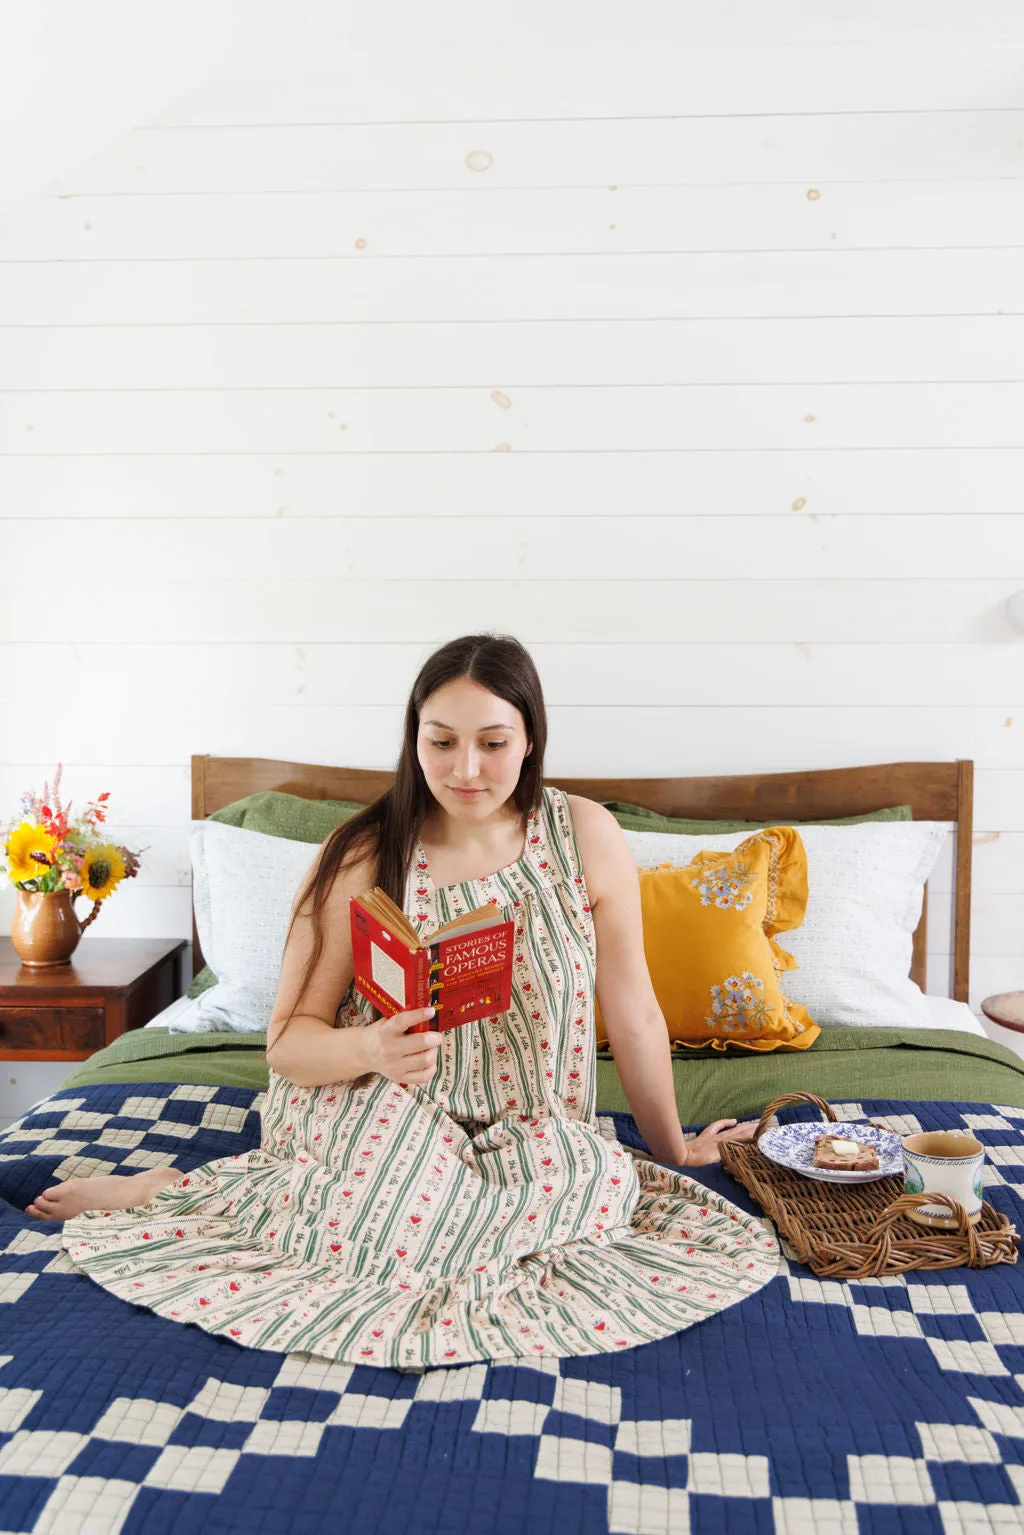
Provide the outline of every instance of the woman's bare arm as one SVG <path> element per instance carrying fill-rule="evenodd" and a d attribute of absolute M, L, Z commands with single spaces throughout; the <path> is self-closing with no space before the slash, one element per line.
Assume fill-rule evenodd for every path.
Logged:
<path fill-rule="evenodd" d="M 655 995 L 644 955 L 640 890 L 636 864 L 620 826 L 608 810 L 595 802 L 572 797 L 572 808 L 594 922 L 597 953 L 597 994 L 603 1020 L 627 1100 L 645 1142 L 656 1160 L 679 1166 L 687 1161 L 687 1148 L 676 1108 L 670 1046 L 665 1021 Z"/>
<path fill-rule="evenodd" d="M 348 900 L 374 883 L 373 860 L 365 860 L 341 871 L 336 877 L 321 913 L 324 930 L 324 948 L 295 1016 L 283 1027 L 298 994 L 304 969 L 313 947 L 313 924 L 309 901 L 296 917 L 283 955 L 279 986 L 267 1032 L 267 1061 L 278 1073 L 299 1086 L 308 1087 L 353 1080 L 372 1069 L 368 1058 L 366 1032 L 363 1028 L 336 1029 L 332 1026 L 339 1006 L 354 976 Z"/>
<path fill-rule="evenodd" d="M 754 1123 L 738 1125 L 735 1120 L 717 1120 L 687 1143 L 677 1114 L 668 1029 L 651 981 L 644 954 L 640 886 L 635 861 L 620 826 L 608 810 L 595 802 L 573 796 L 571 803 L 594 920 L 597 951 L 597 994 L 620 1081 L 643 1139 L 656 1160 L 676 1166 L 718 1162 L 720 1141 L 750 1139 Z"/>

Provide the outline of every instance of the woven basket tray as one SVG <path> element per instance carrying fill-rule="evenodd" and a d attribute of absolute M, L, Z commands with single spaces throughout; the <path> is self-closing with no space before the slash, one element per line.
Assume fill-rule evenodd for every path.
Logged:
<path fill-rule="evenodd" d="M 980 1267 L 1017 1261 L 1019 1236 L 1008 1219 L 983 1200 L 980 1221 L 971 1226 L 962 1203 L 945 1194 L 903 1194 L 903 1177 L 891 1176 L 856 1185 L 842 1185 L 809 1179 L 768 1159 L 756 1145 L 774 1112 L 789 1103 L 805 1101 L 817 1106 L 830 1122 L 839 1118 L 827 1102 L 807 1092 L 793 1092 L 777 1098 L 764 1109 L 751 1141 L 721 1143 L 721 1165 L 749 1191 L 793 1251 L 797 1260 L 810 1266 L 820 1277 L 857 1279 L 896 1274 L 915 1269 L 938 1269 L 961 1266 Z M 905 1212 L 925 1203 L 946 1203 L 959 1222 L 957 1229 L 926 1229 L 909 1219 Z"/>

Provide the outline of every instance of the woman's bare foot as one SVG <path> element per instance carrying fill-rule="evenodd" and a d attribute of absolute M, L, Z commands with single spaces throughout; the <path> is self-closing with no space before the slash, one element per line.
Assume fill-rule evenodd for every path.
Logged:
<path fill-rule="evenodd" d="M 87 1178 L 74 1178 L 52 1187 L 36 1197 L 25 1212 L 37 1219 L 63 1221 L 91 1209 L 108 1210 L 146 1205 L 161 1189 L 184 1177 L 184 1172 L 172 1168 L 156 1168 L 134 1175 L 115 1175 Z"/>

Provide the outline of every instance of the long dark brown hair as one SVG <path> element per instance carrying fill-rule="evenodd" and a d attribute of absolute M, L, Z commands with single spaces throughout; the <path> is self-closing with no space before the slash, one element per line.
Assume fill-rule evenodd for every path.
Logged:
<path fill-rule="evenodd" d="M 313 917 L 313 948 L 304 970 L 300 990 L 280 1032 L 293 1018 L 323 952 L 325 934 L 322 911 L 336 875 L 343 869 L 371 858 L 376 870 L 374 881 L 403 910 L 407 875 L 424 818 L 437 802 L 425 780 L 416 749 L 422 704 L 438 689 L 453 680 L 468 678 L 520 710 L 532 749 L 525 758 L 511 799 L 520 813 L 538 810 L 542 801 L 544 756 L 547 737 L 546 711 L 539 677 L 531 655 L 519 641 L 508 635 L 472 634 L 452 640 L 433 653 L 422 666 L 412 686 L 405 713 L 403 742 L 391 786 L 371 803 L 335 828 L 325 839 L 295 905 L 287 934 L 289 938 L 297 916 Z M 384 1016 L 374 1007 L 374 1018 Z"/>

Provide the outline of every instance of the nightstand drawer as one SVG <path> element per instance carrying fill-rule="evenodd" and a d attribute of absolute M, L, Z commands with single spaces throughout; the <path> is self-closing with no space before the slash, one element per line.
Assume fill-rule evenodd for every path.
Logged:
<path fill-rule="evenodd" d="M 9 938 L 0 938 L 0 1062 L 68 1062 L 85 1060 L 130 1031 L 140 1028 L 171 1005 L 180 992 L 180 962 L 187 945 L 185 939 L 106 939 L 86 936 L 76 949 L 69 964 L 34 971 L 23 965 Z"/>
<path fill-rule="evenodd" d="M 105 1042 L 105 1016 L 103 1007 L 22 1007 L 0 1006 L 0 1051 L 68 1051 L 89 1052 L 102 1048 Z"/>

